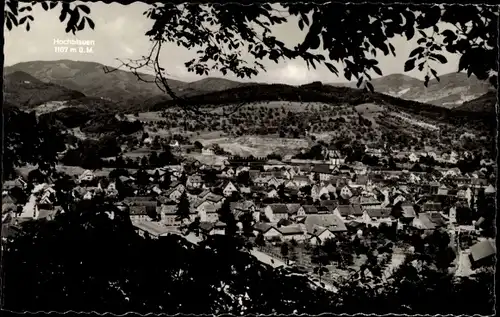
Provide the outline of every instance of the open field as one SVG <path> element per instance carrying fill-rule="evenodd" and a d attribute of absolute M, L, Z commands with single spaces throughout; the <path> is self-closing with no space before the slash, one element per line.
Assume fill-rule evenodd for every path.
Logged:
<path fill-rule="evenodd" d="M 363 115 L 368 115 L 370 114 L 383 112 L 385 109 L 381 106 L 371 103 L 365 103 L 367 104 L 363 104 L 355 106 L 354 109 L 359 113 Z"/>
<path fill-rule="evenodd" d="M 142 158 L 143 156 L 147 156 L 151 154 L 153 152 L 151 149 L 143 147 L 143 148 L 136 149 L 132 151 L 124 153 L 123 156 L 126 158 L 131 158 L 133 159 L 138 158 Z"/>
<path fill-rule="evenodd" d="M 145 122 L 158 121 L 161 119 L 160 114 L 159 112 L 141 112 L 143 113 L 138 113 L 138 117 L 135 116 L 131 114 L 127 114 L 126 117 L 127 119 L 132 120 L 139 120 Z"/>
<path fill-rule="evenodd" d="M 54 112 L 62 109 L 67 108 L 66 102 L 60 101 L 55 101 L 51 102 L 48 102 L 38 106 L 34 108 L 36 115 L 41 115 L 47 113 Z"/>
<path fill-rule="evenodd" d="M 73 166 L 57 165 L 56 170 L 60 172 L 63 172 L 71 176 L 78 176 L 82 174 L 86 169 L 85 169 L 81 167 Z M 34 166 L 28 165 L 18 168 L 17 167 L 17 171 L 22 177 L 27 177 L 29 172 L 36 169 L 36 167 Z M 114 168 L 101 168 L 103 169 L 93 171 L 95 175 L 95 176 L 99 177 L 104 176 L 108 176 L 109 174 L 113 169 Z M 133 168 L 128 170 L 133 171 Z"/>
<path fill-rule="evenodd" d="M 230 138 L 198 139 L 205 147 L 213 144 L 217 144 L 226 151 L 234 155 L 247 156 L 252 155 L 255 157 L 267 156 L 268 154 L 275 153 L 287 154 L 295 153 L 300 149 L 309 147 L 308 141 L 304 139 L 296 139 L 272 137 L 252 136 L 241 136 L 243 137 Z"/>

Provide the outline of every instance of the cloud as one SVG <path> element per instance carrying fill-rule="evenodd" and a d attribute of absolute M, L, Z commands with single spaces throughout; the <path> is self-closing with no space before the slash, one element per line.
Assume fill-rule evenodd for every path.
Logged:
<path fill-rule="evenodd" d="M 106 26 L 105 26 L 108 31 L 112 33 L 120 33 L 126 29 L 124 27 L 125 23 L 125 18 L 122 16 L 118 16 L 114 21 L 106 23 Z"/>
<path fill-rule="evenodd" d="M 127 54 L 131 55 L 135 53 L 135 51 L 129 47 L 128 46 L 124 46 L 124 50 Z"/>

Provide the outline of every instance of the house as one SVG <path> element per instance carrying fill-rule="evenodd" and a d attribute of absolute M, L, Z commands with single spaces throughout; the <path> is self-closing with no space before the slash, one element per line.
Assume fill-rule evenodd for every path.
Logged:
<path fill-rule="evenodd" d="M 423 212 L 437 212 L 442 211 L 442 207 L 441 203 L 427 202 L 423 204 L 422 209 Z"/>
<path fill-rule="evenodd" d="M 318 210 L 317 210 L 316 206 L 312 205 L 304 205 L 300 207 L 297 213 L 297 216 L 304 216 L 314 214 L 318 214 Z"/>
<path fill-rule="evenodd" d="M 230 204 L 230 208 L 236 210 L 236 209 L 239 210 L 247 212 L 254 212 L 258 209 L 257 208 L 254 202 L 247 200 L 240 202 L 231 202 Z"/>
<path fill-rule="evenodd" d="M 401 206 L 401 216 L 402 218 L 411 219 L 415 218 L 417 216 L 415 211 L 413 205 L 409 203 L 402 203 Z"/>
<path fill-rule="evenodd" d="M 228 181 L 223 187 L 223 195 L 226 197 L 232 196 L 233 192 L 238 192 L 238 190 L 234 184 L 230 181 Z"/>
<path fill-rule="evenodd" d="M 299 188 L 296 183 L 292 180 L 288 180 L 290 181 L 285 182 L 285 188 L 288 189 L 298 190 Z"/>
<path fill-rule="evenodd" d="M 78 178 L 78 183 L 83 182 L 89 182 L 91 181 L 95 178 L 95 174 L 91 171 L 89 170 L 85 170 Z"/>
<path fill-rule="evenodd" d="M 363 216 L 363 212 L 360 205 L 340 205 L 334 210 L 334 214 L 338 217 L 343 220 L 350 220 L 359 219 Z"/>
<path fill-rule="evenodd" d="M 3 190 L 9 190 L 15 187 L 20 187 L 18 188 L 24 189 L 27 187 L 27 183 L 21 178 L 23 177 L 19 177 L 14 180 L 7 180 L 3 182 L 3 187 L 2 185 Z"/>
<path fill-rule="evenodd" d="M 212 222 L 217 222 L 219 218 L 217 213 L 218 209 L 215 205 L 214 205 L 208 201 L 203 201 L 195 207 L 196 212 L 200 218 L 200 221 L 214 223 Z"/>
<path fill-rule="evenodd" d="M 181 191 L 177 188 L 170 188 L 170 189 L 166 191 L 163 195 L 172 201 L 178 202 L 180 198 L 182 195 L 183 191 Z"/>
<path fill-rule="evenodd" d="M 372 196 L 361 196 L 360 198 L 360 202 L 359 202 L 363 210 L 364 209 L 381 208 L 382 204 L 382 203 Z"/>
<path fill-rule="evenodd" d="M 281 238 L 286 241 L 294 240 L 297 241 L 303 241 L 307 238 L 307 234 L 304 231 L 304 229 L 297 225 L 292 225 L 290 226 L 285 226 L 278 228 L 278 230 L 281 234 Z"/>
<path fill-rule="evenodd" d="M 495 262 L 496 254 L 496 244 L 494 240 L 486 239 L 488 240 L 481 241 L 477 243 L 470 248 L 470 252 L 469 257 L 471 263 L 471 267 L 474 269 L 484 266 L 493 265 L 496 261 Z"/>
<path fill-rule="evenodd" d="M 412 184 L 420 184 L 420 183 L 422 180 L 419 176 L 413 173 L 410 173 L 408 177 L 408 182 Z"/>
<path fill-rule="evenodd" d="M 258 175 L 253 181 L 254 185 L 258 186 L 263 187 L 267 186 L 271 177 Z"/>
<path fill-rule="evenodd" d="M 180 225 L 180 221 L 178 220 L 177 211 L 177 205 L 162 205 L 160 208 L 160 215 L 162 224 L 166 225 L 167 226 L 176 226 Z"/>
<path fill-rule="evenodd" d="M 225 198 L 224 197 L 210 192 L 209 194 L 205 196 L 204 200 L 214 205 L 217 209 L 221 208 L 222 205 L 225 200 Z"/>
<path fill-rule="evenodd" d="M 493 187 L 494 186 L 490 184 L 484 191 L 484 194 L 489 196 L 490 195 L 495 195 L 496 191 L 497 190 Z"/>
<path fill-rule="evenodd" d="M 275 227 L 269 224 L 265 223 L 256 223 L 254 226 L 254 234 L 257 236 L 260 232 L 264 237 L 264 238 L 268 240 L 277 237 L 281 237 L 281 232 Z"/>
<path fill-rule="evenodd" d="M 380 224 L 384 223 L 388 225 L 392 225 L 393 222 L 393 218 L 391 216 L 392 209 L 390 208 L 381 208 L 377 209 L 368 209 L 364 211 L 362 219 L 365 224 L 377 227 L 381 225 Z"/>
<path fill-rule="evenodd" d="M 322 200 L 320 201 L 320 205 L 321 207 L 325 207 L 327 208 L 329 212 L 327 213 L 333 213 L 335 209 L 336 209 L 338 204 L 336 200 Z"/>
<path fill-rule="evenodd" d="M 59 208 L 53 209 L 45 209 L 39 208 L 37 212 L 36 219 L 44 219 L 48 221 L 52 221 L 61 209 Z"/>
<path fill-rule="evenodd" d="M 169 228 L 166 227 L 156 222 L 146 221 L 143 221 L 139 222 L 133 222 L 133 224 L 134 228 L 139 235 L 144 238 L 148 237 L 152 239 L 159 239 L 160 237 L 168 235 L 170 232 Z"/>
<path fill-rule="evenodd" d="M 301 208 L 300 204 L 299 204 L 289 203 L 291 204 L 286 204 L 287 208 L 288 208 L 288 212 L 290 216 L 295 216 L 297 215 L 300 208 Z"/>
<path fill-rule="evenodd" d="M 321 187 L 317 185 L 314 185 L 311 190 L 311 197 L 316 200 L 321 199 L 321 197 L 325 197 L 330 198 L 330 194 L 329 190 L 325 187 Z"/>
<path fill-rule="evenodd" d="M 448 177 L 457 177 L 461 175 L 461 172 L 459 168 L 455 167 L 450 169 L 449 169 L 443 173 L 443 176 Z"/>
<path fill-rule="evenodd" d="M 306 228 L 306 231 L 310 234 L 315 234 L 315 226 L 316 226 L 328 229 L 333 234 L 340 232 L 344 232 L 348 230 L 341 218 L 333 214 L 325 214 L 323 215 L 307 215 L 304 220 L 304 224 Z"/>
<path fill-rule="evenodd" d="M 353 196 L 353 192 L 351 188 L 347 185 L 346 185 L 341 188 L 340 196 L 344 199 L 349 199 Z"/>
<path fill-rule="evenodd" d="M 265 195 L 269 198 L 279 198 L 279 195 L 277 190 L 276 189 L 272 189 Z"/>
<path fill-rule="evenodd" d="M 138 205 L 140 206 L 130 206 L 129 209 L 129 215 L 132 222 L 138 221 L 142 221 L 151 220 L 151 219 L 148 214 L 147 207 L 143 205 Z"/>
<path fill-rule="evenodd" d="M 312 168 L 311 173 L 312 177 L 317 179 L 321 181 L 326 181 L 330 179 L 331 175 L 330 167 L 329 164 L 317 164 Z"/>
<path fill-rule="evenodd" d="M 301 188 L 306 186 L 311 185 L 311 181 L 309 177 L 302 175 L 295 175 L 292 180 L 295 185 L 297 188 Z"/>
<path fill-rule="evenodd" d="M 277 177 L 273 176 L 268 179 L 267 186 L 277 188 L 283 183 L 284 183 L 284 180 L 278 179 Z"/>
<path fill-rule="evenodd" d="M 213 149 L 209 148 L 203 148 L 202 151 L 202 155 L 214 155 L 215 153 Z"/>
<path fill-rule="evenodd" d="M 290 168 L 288 169 L 283 172 L 283 176 L 287 179 L 289 180 L 293 179 L 294 176 L 298 174 L 297 173 L 293 168 Z"/>
<path fill-rule="evenodd" d="M 230 204 L 230 208 L 235 217 L 236 220 L 240 220 L 238 218 L 247 213 L 250 213 L 255 221 L 260 221 L 260 212 L 252 201 L 251 201 L 245 200 L 247 201 L 237 202 L 231 202 Z"/>
<path fill-rule="evenodd" d="M 415 228 L 417 229 L 424 230 L 433 230 L 441 227 L 445 225 L 446 223 L 445 221 L 440 214 L 435 212 L 433 213 L 427 212 L 429 213 L 419 213 L 417 217 L 414 218 L 411 225 Z"/>
<path fill-rule="evenodd" d="M 204 182 L 201 176 L 199 175 L 189 175 L 186 182 L 186 186 L 190 187 L 191 188 L 200 188 L 203 184 Z"/>
<path fill-rule="evenodd" d="M 439 188 L 437 192 L 437 195 L 440 195 L 444 196 L 448 195 L 448 190 L 449 190 L 446 185 L 442 184 Z"/>
<path fill-rule="evenodd" d="M 350 187 L 359 188 L 367 188 L 367 187 L 372 185 L 372 182 L 369 176 L 367 175 L 361 175 L 355 174 L 354 179 L 347 182 Z"/>
<path fill-rule="evenodd" d="M 411 153 L 408 158 L 410 162 L 414 163 L 419 161 L 419 156 L 418 158 L 417 154 L 413 153 Z"/>
<path fill-rule="evenodd" d="M 288 219 L 289 215 L 289 209 L 288 209 L 286 204 L 270 204 L 264 208 L 264 213 L 268 219 L 272 222 L 276 222 L 280 220 L 281 219 Z"/>
<path fill-rule="evenodd" d="M 324 188 L 331 194 L 332 194 L 336 195 L 336 189 L 335 185 L 334 185 L 330 182 L 328 182 Z"/>
<path fill-rule="evenodd" d="M 210 222 L 200 222 L 200 228 L 201 232 L 205 235 L 224 235 L 225 233 L 226 225 L 224 222 L 218 221 L 214 223 Z"/>
<path fill-rule="evenodd" d="M 230 167 L 225 167 L 222 172 L 223 173 L 221 173 L 223 177 L 231 178 L 235 176 L 236 173 L 234 169 Z"/>
<path fill-rule="evenodd" d="M 312 229 L 312 232 L 308 232 L 309 236 L 309 241 L 312 245 L 323 244 L 326 240 L 335 238 L 335 234 L 326 228 L 318 225 L 314 225 Z"/>

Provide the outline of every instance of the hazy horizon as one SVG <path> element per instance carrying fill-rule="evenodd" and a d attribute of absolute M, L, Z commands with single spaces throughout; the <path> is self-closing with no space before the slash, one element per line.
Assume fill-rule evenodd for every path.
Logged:
<path fill-rule="evenodd" d="M 241 83 L 249 82 L 262 83 L 253 79 L 228 78 L 230 76 L 223 76 L 211 75 L 209 76 L 201 76 L 193 80 L 182 80 L 175 78 L 170 78 L 172 79 L 189 83 L 211 78 L 228 80 L 236 82 L 243 82 Z M 67 59 L 41 60 L 33 60 L 20 62 L 10 65 L 3 65 L 4 69 L 10 67 L 16 66 L 16 65 L 24 63 L 39 62 L 61 62 L 66 61 L 77 62 L 81 62 L 96 63 L 112 68 L 117 66 L 108 65 L 104 64 L 94 61 L 86 61 L 74 59 L 70 59 L 66 58 Z M 407 74 L 405 73 L 393 73 L 389 74 L 385 74 L 381 76 L 374 77 L 373 79 L 381 78 L 396 75 L 402 75 L 414 79 L 418 80 L 423 81 L 423 80 Z M 340 84 L 355 83 L 358 81 L 356 80 L 347 81 L 341 76 L 344 80 L 345 81 L 333 82 L 321 82 L 327 84 Z M 449 72 L 451 73 L 440 74 L 441 77 L 452 74 L 456 74 L 458 72 Z M 120 70 L 131 72 L 124 68 L 120 68 Z M 138 72 L 144 74 L 148 74 L 148 72 Z M 312 83 L 313 81 L 305 83 Z M 293 83 L 289 85 L 294 85 Z M 466 72 L 460 72 L 465 73 Z"/>
<path fill-rule="evenodd" d="M 116 59 L 137 59 L 146 54 L 151 45 L 145 34 L 153 23 L 142 14 L 149 6 L 143 3 L 137 2 L 130 5 L 95 3 L 84 3 L 91 8 L 91 17 L 95 23 L 95 30 L 86 28 L 75 35 L 65 33 L 64 26 L 58 19 L 59 9 L 45 11 L 39 6 L 35 6 L 32 13 L 35 19 L 31 24 L 31 30 L 27 31 L 21 26 L 9 31 L 4 27 L 5 40 L 4 51 L 4 67 L 12 66 L 20 62 L 39 61 L 70 60 L 93 62 L 116 68 L 121 64 Z M 325 83 L 344 83 L 348 82 L 343 75 L 335 76 L 323 64 L 314 69 L 308 70 L 304 60 L 293 60 L 281 61 L 277 64 L 271 61 L 264 61 L 267 72 L 262 72 L 250 79 L 242 79 L 232 75 L 223 76 L 220 72 L 213 72 L 207 76 L 199 76 L 193 73 L 188 73 L 183 64 L 195 56 L 196 49 L 190 51 L 173 43 L 167 43 L 164 47 L 160 60 L 162 65 L 167 71 L 170 79 L 191 82 L 210 77 L 244 82 L 279 83 L 297 85 L 318 81 Z M 425 74 L 415 69 L 410 72 L 404 72 L 404 63 L 412 50 L 416 47 L 417 36 L 410 41 L 402 37 L 397 37 L 392 40 L 397 56 L 384 56 L 379 52 L 376 58 L 384 75 L 403 74 L 420 80 L 424 79 Z M 288 22 L 273 28 L 273 34 L 287 45 L 295 45 L 303 40 L 306 32 L 298 30 L 296 17 L 288 17 Z M 54 39 L 67 39 L 94 40 L 93 54 L 59 53 L 54 52 Z M 432 64 L 438 75 L 457 72 L 459 55 L 443 52 L 448 60 L 447 64 Z M 371 73 L 373 79 L 381 77 Z M 336 67 L 340 64 L 333 62 Z"/>

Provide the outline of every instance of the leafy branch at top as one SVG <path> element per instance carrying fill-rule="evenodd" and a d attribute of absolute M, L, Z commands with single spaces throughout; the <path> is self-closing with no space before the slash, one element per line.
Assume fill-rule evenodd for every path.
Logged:
<path fill-rule="evenodd" d="M 256 4 L 244 6 L 235 3 L 219 4 L 187 4 L 177 5 L 155 3 L 143 14 L 154 23 L 146 35 L 155 45 L 155 55 L 168 42 L 196 52 L 196 57 L 184 63 L 188 71 L 201 75 L 207 75 L 216 70 L 225 75 L 231 73 L 240 78 L 250 78 L 266 70 L 262 61 L 266 59 L 277 63 L 282 60 L 302 59 L 310 67 L 315 68 L 322 63 L 335 76 L 343 75 L 348 80 L 356 79 L 357 86 L 374 91 L 370 81 L 373 75 L 383 76 L 376 59 L 379 54 L 396 56 L 394 40 L 401 36 L 411 42 L 416 36 L 418 47 L 411 51 L 404 65 L 404 70 L 426 72 L 425 85 L 429 82 L 431 75 L 439 81 L 438 73 L 430 63 L 449 63 L 443 52 L 461 54 L 457 71 L 466 71 L 470 77 L 473 73 L 480 80 L 489 80 L 493 86 L 497 86 L 497 69 L 498 9 L 493 6 L 461 5 L 400 5 L 382 6 L 374 4 L 307 4 L 303 3 L 283 4 L 280 10 L 273 4 Z M 76 32 L 86 27 L 85 22 L 93 29 L 93 22 L 87 17 L 80 18 L 80 10 L 84 14 L 90 14 L 88 7 L 80 5 L 73 8 L 67 3 L 61 3 L 61 21 L 65 21 L 66 15 L 71 16 L 67 23 L 66 31 Z M 297 32 L 305 32 L 304 40 L 295 45 L 286 44 L 273 33 L 273 27 L 291 22 L 282 14 L 284 10 L 297 19 Z M 148 66 L 152 66 L 156 74 L 155 82 L 172 98 L 188 108 L 183 99 L 175 95 L 167 84 L 165 71 L 154 58 Z M 11 0 L 7 2 L 6 21 L 9 30 L 14 25 L 18 27 L 19 3 Z M 43 8 L 52 9 L 59 5 L 55 2 L 40 2 Z M 137 70 L 141 64 L 140 60 L 136 65 L 125 65 Z M 23 22 L 34 19 L 27 17 Z M 23 12 L 32 10 L 27 8 Z"/>
<path fill-rule="evenodd" d="M 84 29 L 87 26 L 94 30 L 95 25 L 92 19 L 88 16 L 91 11 L 89 7 L 81 4 L 77 5 L 71 4 L 70 2 L 50 1 L 42 1 L 22 2 L 15 0 L 8 0 L 6 4 L 4 13 L 6 26 L 9 31 L 18 26 L 25 25 L 27 31 L 30 31 L 31 27 L 30 23 L 34 21 L 34 17 L 31 13 L 34 7 L 38 5 L 42 7 L 44 11 L 52 10 L 58 7 L 60 8 L 59 22 L 63 23 L 66 22 L 65 32 L 76 34 L 76 32 Z"/>

